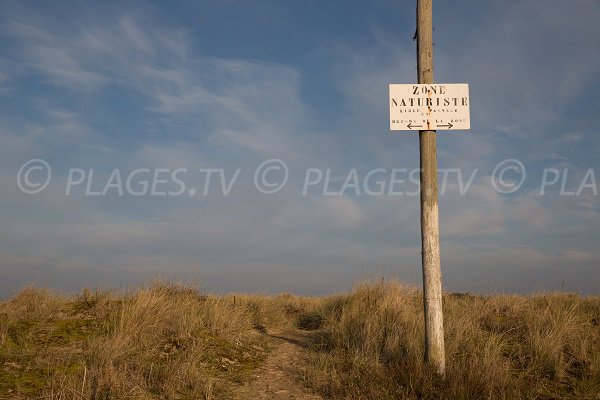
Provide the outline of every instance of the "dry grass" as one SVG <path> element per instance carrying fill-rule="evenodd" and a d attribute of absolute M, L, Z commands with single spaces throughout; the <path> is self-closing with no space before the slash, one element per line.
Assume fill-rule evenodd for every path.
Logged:
<path fill-rule="evenodd" d="M 0 398 L 98 399 L 159 398 L 222 399 L 227 397 L 234 383 L 244 380 L 254 368 L 261 364 L 269 351 L 265 339 L 254 329 L 252 310 L 247 304 L 234 304 L 226 298 L 203 295 L 188 287 L 160 282 L 121 296 L 107 293 L 85 291 L 75 298 L 61 297 L 43 289 L 27 288 L 11 300 L 1 304 Z"/>
<path fill-rule="evenodd" d="M 121 294 L 85 290 L 78 296 L 65 297 L 44 289 L 26 288 L 10 300 L 0 303 L 0 398 L 95 399 L 228 399 L 238 384 L 249 379 L 253 370 L 262 365 L 271 347 L 266 329 L 289 330 L 297 328 L 311 330 L 315 336 L 308 363 L 304 368 L 306 384 L 329 398 L 354 399 L 600 399 L 600 298 L 563 294 L 540 294 L 532 296 L 490 296 L 446 295 L 444 301 L 446 330 L 447 378 L 440 381 L 423 363 L 423 320 L 421 293 L 396 282 L 362 283 L 349 294 L 320 298 L 311 298 L 288 295 L 205 295 L 185 285 L 157 282 L 147 287 Z"/>
<path fill-rule="evenodd" d="M 306 379 L 310 385 L 329 397 L 355 399 L 600 399 L 600 297 L 585 298 L 570 294 L 540 294 L 528 297 L 499 295 L 486 296 L 448 295 L 443 299 L 446 328 L 447 378 L 441 382 L 423 363 L 423 323 L 421 293 L 395 282 L 360 284 L 351 294 L 324 299 L 320 307 L 324 322 Z"/>

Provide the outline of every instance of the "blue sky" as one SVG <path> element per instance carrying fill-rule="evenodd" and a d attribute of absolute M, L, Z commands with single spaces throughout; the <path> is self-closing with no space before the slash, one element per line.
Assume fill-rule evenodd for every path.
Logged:
<path fill-rule="evenodd" d="M 157 276 L 193 281 L 211 291 L 289 291 L 316 295 L 349 289 L 357 280 L 385 276 L 420 285 L 419 197 L 344 193 L 339 196 L 323 196 L 318 186 L 301 195 L 307 169 L 329 170 L 338 188 L 353 168 L 362 177 L 374 168 L 411 170 L 418 167 L 418 136 L 413 132 L 389 133 L 388 83 L 415 83 L 414 2 L 232 1 L 189 2 L 40 2 L 4 1 L 0 6 L 0 252 L 0 295 L 8 295 L 29 282 L 64 290 L 135 285 Z M 439 168 L 459 168 L 465 178 L 476 171 L 468 192 L 461 196 L 457 180 L 450 178 L 440 201 L 443 282 L 446 290 L 522 292 L 559 289 L 600 294 L 600 210 L 597 192 L 588 185 L 576 195 L 561 195 L 560 181 L 539 194 L 544 169 L 567 170 L 565 190 L 576 191 L 585 179 L 600 180 L 597 123 L 600 107 L 599 2 L 592 0 L 434 2 L 435 81 L 470 83 L 471 131 L 438 132 Z M 91 186 L 101 189 L 115 168 L 126 174 L 137 169 L 186 168 L 185 189 L 203 184 L 198 168 L 220 168 L 228 179 L 241 170 L 229 196 L 212 189 L 206 196 L 121 196 L 113 190 L 105 196 L 86 196 L 83 184 L 65 196 L 69 169 L 95 170 Z M 259 193 L 252 184 L 256 167 L 271 158 L 285 161 L 290 177 L 284 189 L 272 195 Z M 37 194 L 22 193 L 17 184 L 18 171 L 28 160 L 40 158 L 52 166 L 52 181 Z M 528 170 L 522 186 L 510 194 L 497 193 L 490 181 L 495 166 L 504 159 L 518 159 Z"/>

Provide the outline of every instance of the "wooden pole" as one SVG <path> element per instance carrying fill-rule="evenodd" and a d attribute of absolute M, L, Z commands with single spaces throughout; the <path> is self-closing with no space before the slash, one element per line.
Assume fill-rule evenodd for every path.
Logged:
<path fill-rule="evenodd" d="M 436 372 L 440 377 L 445 377 L 445 362 L 441 275 L 439 237 L 438 200 L 438 186 L 436 148 L 436 132 L 432 130 L 419 131 L 420 153 L 421 215 L 422 260 L 425 331 L 426 361 Z M 434 84 L 433 44 L 432 39 L 432 0 L 417 0 L 417 54 L 418 84 Z"/>

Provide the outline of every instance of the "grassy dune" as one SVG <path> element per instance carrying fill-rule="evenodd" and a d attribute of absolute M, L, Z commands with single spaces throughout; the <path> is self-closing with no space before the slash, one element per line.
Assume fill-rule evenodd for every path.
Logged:
<path fill-rule="evenodd" d="M 403 399 L 600 399 L 600 297 L 583 298 L 572 294 L 541 294 L 527 297 L 502 295 L 485 296 L 445 295 L 444 302 L 447 372 L 446 381 L 439 381 L 423 364 L 423 329 L 421 293 L 405 288 L 395 282 L 384 284 L 361 284 L 350 294 L 324 300 L 320 309 L 325 321 L 307 378 L 309 384 L 323 393 L 336 398 Z"/>
<path fill-rule="evenodd" d="M 234 295 L 218 296 L 204 294 L 183 285 L 157 282 L 150 286 L 126 293 L 83 291 L 80 295 L 67 297 L 44 289 L 26 288 L 13 298 L 0 303 L 0 398 L 97 399 L 228 399 L 238 384 L 252 379 L 252 372 L 262 365 L 273 349 L 273 343 L 265 332 L 301 329 L 310 330 L 313 341 L 308 351 L 308 362 L 302 366 L 305 384 L 326 398 L 353 399 L 600 399 L 600 298 L 563 294 L 542 294 L 531 296 L 493 296 L 446 295 L 444 299 L 446 331 L 447 377 L 441 382 L 423 363 L 423 323 L 420 293 L 395 282 L 362 283 L 349 294 L 318 298 L 291 296 Z"/>

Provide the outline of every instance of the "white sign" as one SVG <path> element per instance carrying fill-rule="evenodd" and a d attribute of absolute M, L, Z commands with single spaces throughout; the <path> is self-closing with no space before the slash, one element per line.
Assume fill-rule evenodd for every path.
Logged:
<path fill-rule="evenodd" d="M 389 84 L 390 108 L 390 130 L 465 130 L 470 129 L 469 96 L 468 84 Z"/>

